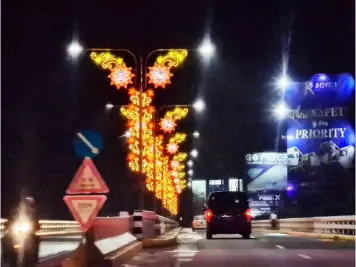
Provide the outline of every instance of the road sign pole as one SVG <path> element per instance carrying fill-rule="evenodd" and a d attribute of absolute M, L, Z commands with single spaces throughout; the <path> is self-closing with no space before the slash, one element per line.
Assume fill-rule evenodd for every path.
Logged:
<path fill-rule="evenodd" d="M 139 171 L 140 175 L 139 180 L 139 195 L 138 193 L 139 201 L 139 210 L 143 210 L 144 208 L 144 199 L 143 201 L 144 195 L 144 185 L 143 164 L 143 158 L 142 129 L 143 116 L 142 112 L 143 106 L 142 100 L 143 101 L 142 97 L 143 91 L 144 82 L 145 76 L 144 78 L 143 61 L 142 56 L 140 56 L 140 73 L 139 92 L 139 96 L 140 94 L 139 101 Z"/>

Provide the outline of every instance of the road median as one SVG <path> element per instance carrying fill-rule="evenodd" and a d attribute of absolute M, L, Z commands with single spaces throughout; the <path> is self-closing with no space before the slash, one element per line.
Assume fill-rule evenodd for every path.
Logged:
<path fill-rule="evenodd" d="M 277 233 L 286 234 L 291 236 L 302 237 L 309 237 L 325 239 L 332 239 L 336 241 L 341 240 L 348 240 L 355 241 L 356 237 L 355 236 L 347 235 L 327 234 L 322 233 L 302 232 L 293 231 L 279 230 L 258 229 L 253 229 L 252 230 L 256 233 Z"/>
<path fill-rule="evenodd" d="M 154 238 L 143 239 L 142 242 L 144 248 L 148 248 L 159 247 L 174 245 L 177 243 L 177 237 L 179 234 L 182 228 L 180 227 L 178 227 L 158 237 Z"/>

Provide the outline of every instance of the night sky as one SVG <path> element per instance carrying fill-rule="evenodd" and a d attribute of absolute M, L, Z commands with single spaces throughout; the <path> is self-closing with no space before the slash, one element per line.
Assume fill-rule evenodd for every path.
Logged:
<path fill-rule="evenodd" d="M 355 9 L 353 0 L 331 1 L 277 1 L 212 1 L 202 0 L 162 1 L 131 1 L 5 0 L 2 7 L 2 155 L 2 218 L 19 200 L 20 187 L 29 186 L 38 203 L 41 218 L 60 219 L 71 218 L 62 199 L 66 189 L 81 161 L 75 154 L 72 147 L 72 139 L 77 131 L 85 129 L 96 129 L 102 133 L 105 147 L 95 163 L 111 190 L 104 212 L 115 212 L 132 209 L 135 205 L 135 176 L 128 171 L 125 160 L 127 151 L 124 140 L 117 138 L 125 132 L 125 122 L 119 115 L 118 109 L 107 111 L 104 106 L 109 102 L 119 106 L 129 103 L 125 89 L 117 90 L 109 84 L 108 73 L 95 66 L 84 53 L 75 63 L 66 57 L 66 46 L 76 36 L 86 48 L 125 48 L 145 57 L 151 50 L 159 48 L 182 48 L 195 49 L 205 36 L 209 35 L 217 50 L 215 57 L 207 63 L 201 60 L 195 51 L 191 51 L 185 64 L 174 72 L 171 87 L 156 90 L 155 103 L 157 107 L 175 104 L 190 104 L 198 97 L 204 98 L 208 108 L 200 116 L 192 114 L 179 125 L 179 130 L 190 132 L 198 129 L 202 135 L 198 143 L 188 142 L 184 148 L 187 152 L 194 147 L 199 148 L 199 159 L 194 166 L 195 178 L 242 177 L 244 170 L 244 154 L 248 152 L 274 150 L 276 137 L 276 123 L 268 111 L 280 98 L 272 80 L 281 74 L 283 55 L 289 58 L 288 73 L 295 81 L 305 81 L 316 73 L 333 73 L 348 72 L 354 75 L 355 57 Z M 129 56 L 122 54 L 129 66 L 134 65 Z M 148 61 L 152 65 L 154 56 Z"/>

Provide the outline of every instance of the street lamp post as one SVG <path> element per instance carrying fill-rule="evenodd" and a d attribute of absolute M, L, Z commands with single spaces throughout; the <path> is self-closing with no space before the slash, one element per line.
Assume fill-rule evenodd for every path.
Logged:
<path fill-rule="evenodd" d="M 150 52 L 147 56 L 144 61 L 141 55 L 138 64 L 137 58 L 134 53 L 127 49 L 94 48 L 88 49 L 84 49 L 76 39 L 68 46 L 67 50 L 68 54 L 74 59 L 78 58 L 79 55 L 84 51 L 111 51 L 124 52 L 130 54 L 134 58 L 135 64 L 136 74 L 140 73 L 139 74 L 139 79 L 136 80 L 138 84 L 139 92 L 139 151 L 140 149 L 139 158 L 139 172 L 141 176 L 140 186 L 139 187 L 141 191 L 139 194 L 139 209 L 143 210 L 144 206 L 144 202 L 143 198 L 144 192 L 143 165 L 143 144 L 142 135 L 143 105 L 143 101 L 142 96 L 145 89 L 147 89 L 147 83 L 146 74 L 147 62 L 150 56 L 157 52 L 164 51 L 168 51 L 172 49 L 157 49 Z M 210 58 L 214 54 L 215 48 L 212 43 L 208 40 L 204 40 L 198 51 L 204 56 L 202 57 Z M 155 193 L 156 179 L 156 136 L 157 128 L 156 130 L 157 121 L 155 121 L 154 146 L 154 191 Z M 204 109 L 204 102 L 200 100 L 195 103 L 193 107 L 200 111 Z M 114 106 L 108 104 L 106 109 L 110 109 Z M 173 107 L 184 106 L 191 106 L 189 105 L 176 105 Z M 157 115 L 155 119 L 157 120 Z"/>
<path fill-rule="evenodd" d="M 153 162 L 154 160 L 153 167 L 153 176 L 154 190 L 153 188 L 154 196 L 154 211 L 156 211 L 156 199 L 155 195 L 156 189 L 157 167 L 157 153 L 156 149 L 157 143 L 156 144 L 158 130 L 157 127 L 159 119 L 160 112 L 165 108 L 173 108 L 180 107 L 184 108 L 189 107 L 193 107 L 197 112 L 201 112 L 203 111 L 205 107 L 205 103 L 202 99 L 198 99 L 194 104 L 190 105 L 166 105 L 162 106 L 157 110 L 156 110 L 154 118 L 154 128 L 153 137 L 154 135 L 153 142 Z M 194 137 L 197 138 L 200 136 L 199 132 L 195 131 L 193 134 Z"/>

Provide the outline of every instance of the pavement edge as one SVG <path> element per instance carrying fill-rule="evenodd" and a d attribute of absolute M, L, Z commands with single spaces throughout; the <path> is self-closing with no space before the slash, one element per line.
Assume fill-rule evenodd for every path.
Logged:
<path fill-rule="evenodd" d="M 159 238 L 161 237 L 155 238 L 144 239 L 141 241 L 143 244 L 143 248 L 150 248 L 166 246 L 175 245 L 177 242 L 177 238 L 182 229 L 183 228 L 179 227 L 169 232 L 173 232 L 172 236 L 170 236 L 166 238 Z"/>

